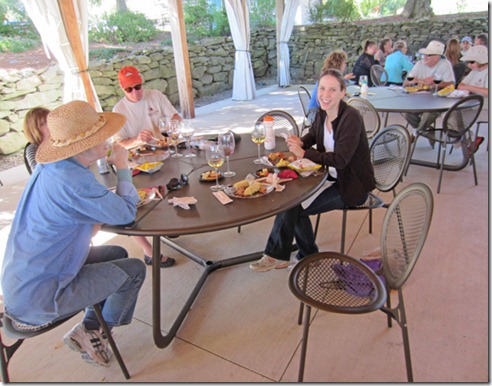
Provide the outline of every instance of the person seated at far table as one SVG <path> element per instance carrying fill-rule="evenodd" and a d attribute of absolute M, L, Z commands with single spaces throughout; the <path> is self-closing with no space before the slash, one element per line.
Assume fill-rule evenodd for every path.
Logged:
<path fill-rule="evenodd" d="M 42 141 L 49 136 L 49 130 L 47 124 L 47 117 L 51 110 L 41 107 L 34 107 L 26 113 L 23 123 L 23 132 L 29 142 L 26 146 L 25 154 L 26 156 L 28 172 L 31 174 L 37 164 L 35 159 L 37 150 Z"/>
<path fill-rule="evenodd" d="M 474 44 L 475 46 L 480 45 L 487 47 L 488 47 L 488 35 L 484 33 L 480 33 L 482 34 L 478 34 L 475 38 Z"/>
<path fill-rule="evenodd" d="M 157 90 L 148 90 L 143 88 L 143 80 L 137 68 L 130 66 L 125 66 L 119 70 L 118 77 L 120 86 L 126 95 L 114 106 L 113 111 L 123 114 L 127 119 L 126 123 L 115 136 L 114 140 L 127 148 L 130 148 L 143 143 L 151 143 L 160 136 L 159 125 L 159 119 L 165 116 L 179 121 L 183 120 L 174 107 L 163 93 Z M 143 236 L 131 236 L 142 248 L 144 252 L 144 260 L 147 265 L 152 265 L 152 244 Z M 168 268 L 175 264 L 175 259 L 161 254 L 161 259 L 160 268 Z"/>
<path fill-rule="evenodd" d="M 464 55 L 461 60 L 465 62 L 471 71 L 458 86 L 458 90 L 466 90 L 472 93 L 479 94 L 486 98 L 484 105 L 488 107 L 488 48 L 482 45 L 478 45 L 470 48 Z M 484 137 L 480 136 L 476 138 L 475 143 L 471 145 L 471 149 L 473 152 L 477 151 L 480 145 L 484 141 Z"/>
<path fill-rule="evenodd" d="M 441 81 L 437 87 L 441 89 L 455 83 L 455 79 L 453 69 L 451 64 L 447 59 L 443 57 L 444 51 L 444 44 L 433 39 L 426 47 L 419 50 L 419 53 L 422 54 L 422 59 L 415 64 L 408 74 L 406 79 L 403 84 L 404 87 L 416 85 L 423 86 L 427 86 L 431 90 L 434 86 L 434 77 L 441 79 Z M 440 114 L 431 112 L 425 112 L 423 113 L 404 113 L 403 115 L 412 127 L 411 138 L 414 140 L 416 132 L 427 128 L 435 121 Z M 414 77 L 412 81 L 408 81 L 408 77 Z M 430 140 L 432 147 L 433 142 Z"/>
<path fill-rule="evenodd" d="M 371 40 L 365 40 L 363 47 L 363 53 L 359 57 L 355 63 L 352 71 L 355 76 L 355 82 L 358 83 L 360 76 L 364 75 L 368 77 L 368 86 L 372 88 L 373 84 L 370 75 L 370 70 L 372 66 L 376 64 L 381 64 L 375 59 L 375 55 L 378 48 L 376 42 Z"/>
<path fill-rule="evenodd" d="M 460 61 L 461 55 L 459 39 L 455 38 L 450 38 L 446 43 L 445 53 L 444 54 L 451 64 L 452 64 L 455 77 L 455 85 L 457 86 L 461 81 L 463 77 L 467 74 L 468 70 L 466 64 Z"/>
<path fill-rule="evenodd" d="M 385 38 L 380 41 L 379 48 L 375 55 L 375 58 L 379 63 L 384 68 L 386 59 L 394 50 L 393 44 L 391 39 L 389 38 Z"/>
<path fill-rule="evenodd" d="M 121 128 L 126 118 L 120 114 L 96 112 L 86 101 L 72 101 L 53 110 L 47 117 L 50 134 L 41 143 L 36 154 L 37 164 L 22 194 L 13 220 L 4 255 L 1 284 L 6 315 L 12 319 L 14 328 L 21 331 L 36 331 L 64 319 L 85 308 L 85 316 L 64 338 L 64 343 L 77 352 L 89 363 L 107 367 L 112 354 L 92 306 L 99 302 L 105 320 L 110 328 L 131 323 L 139 291 L 145 279 L 146 270 L 142 260 L 130 258 L 124 248 L 110 245 L 90 246 L 91 237 L 101 224 L 122 225 L 130 223 L 135 219 L 136 207 L 139 197 L 131 179 L 131 173 L 128 167 L 128 151 L 115 143 L 110 159 L 117 169 L 117 185 L 115 194 L 99 183 L 89 166 L 105 155 L 110 146 L 106 141 Z"/>
<path fill-rule="evenodd" d="M 470 49 L 473 45 L 473 41 L 470 36 L 466 36 L 461 39 L 461 54 L 464 55 L 464 53 Z"/>
<path fill-rule="evenodd" d="M 274 269 L 286 268 L 289 264 L 292 244 L 295 238 L 298 247 L 297 260 L 301 259 L 308 255 L 318 252 L 311 221 L 309 216 L 329 211 L 363 204 L 366 200 L 369 192 L 375 188 L 375 180 L 363 118 L 358 110 L 343 101 L 346 91 L 346 87 L 342 73 L 334 69 L 329 69 L 322 73 L 319 80 L 318 97 L 320 108 L 308 133 L 301 138 L 292 135 L 287 138 L 288 149 L 299 159 L 306 158 L 327 168 L 332 167 L 335 172 L 330 177 L 336 181 L 332 184 L 327 182 L 307 201 L 276 216 L 273 227 L 269 236 L 263 257 L 259 260 L 250 264 L 250 269 L 256 272 L 264 272 Z"/>
<path fill-rule="evenodd" d="M 331 68 L 336 69 L 343 73 L 346 69 L 347 63 L 347 54 L 342 50 L 335 50 L 330 53 L 325 59 L 323 65 L 322 72 L 326 71 L 326 70 Z M 320 107 L 318 100 L 317 92 L 318 88 L 318 83 L 317 81 L 312 92 L 312 93 L 310 102 L 308 106 L 308 120 L 312 123 L 319 107 Z M 349 73 L 343 76 L 346 83 L 350 80 L 356 77 L 353 73 Z"/>
<path fill-rule="evenodd" d="M 386 59 L 386 63 L 384 67 L 388 74 L 388 84 L 401 85 L 404 83 L 402 77 L 403 71 L 409 72 L 413 67 L 413 63 L 411 62 L 406 54 L 407 52 L 407 47 L 406 42 L 402 40 L 398 40 L 394 45 L 394 50 Z"/>

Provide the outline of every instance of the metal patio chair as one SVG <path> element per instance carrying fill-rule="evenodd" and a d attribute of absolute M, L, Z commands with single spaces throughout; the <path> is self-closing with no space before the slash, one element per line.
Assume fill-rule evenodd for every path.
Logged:
<path fill-rule="evenodd" d="M 355 97 L 348 99 L 347 104 L 357 109 L 361 114 L 363 118 L 367 137 L 370 140 L 377 134 L 381 127 L 381 119 L 379 114 L 374 107 L 368 100 L 358 97 Z"/>
<path fill-rule="evenodd" d="M 311 95 L 307 88 L 303 86 L 298 86 L 297 90 L 299 99 L 300 101 L 304 116 L 303 122 L 301 128 L 301 135 L 303 134 L 305 130 L 307 130 L 311 127 L 311 123 L 307 121 L 309 109 L 308 111 L 308 107 L 311 99 Z"/>
<path fill-rule="evenodd" d="M 380 65 L 375 65 L 371 66 L 370 73 L 371 80 L 374 86 L 384 86 L 387 84 L 388 80 L 388 74 L 386 70 Z"/>

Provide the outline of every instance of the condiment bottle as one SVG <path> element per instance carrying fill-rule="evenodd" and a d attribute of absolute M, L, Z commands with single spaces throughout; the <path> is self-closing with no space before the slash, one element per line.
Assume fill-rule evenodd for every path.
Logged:
<path fill-rule="evenodd" d="M 274 118 L 270 116 L 266 116 L 263 121 L 265 128 L 266 133 L 266 137 L 264 145 L 266 150 L 271 150 L 275 149 L 276 144 L 275 139 L 275 134 L 273 126 L 274 124 Z"/>

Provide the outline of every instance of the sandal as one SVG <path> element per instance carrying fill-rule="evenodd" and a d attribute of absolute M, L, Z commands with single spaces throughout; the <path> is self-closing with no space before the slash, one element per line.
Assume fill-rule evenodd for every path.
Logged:
<path fill-rule="evenodd" d="M 176 260 L 174 258 L 168 257 L 166 261 L 162 261 L 163 256 L 164 257 L 161 253 L 161 259 L 160 266 L 161 268 L 165 268 L 170 267 L 175 264 Z M 146 265 L 152 265 L 152 257 L 150 257 L 146 255 L 144 255 L 144 261 Z"/>

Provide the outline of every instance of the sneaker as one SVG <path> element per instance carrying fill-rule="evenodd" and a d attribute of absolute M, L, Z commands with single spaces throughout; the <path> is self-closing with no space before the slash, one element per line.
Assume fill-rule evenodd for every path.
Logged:
<path fill-rule="evenodd" d="M 112 355 L 111 351 L 107 345 L 107 339 L 99 330 L 86 330 L 82 323 L 79 323 L 69 332 L 63 338 L 64 343 L 71 349 L 82 354 L 83 359 L 90 363 L 100 365 L 105 367 L 109 367 L 109 361 Z"/>
<path fill-rule="evenodd" d="M 290 261 L 288 266 L 288 270 L 292 270 L 296 264 L 300 261 L 297 257 L 298 256 L 294 256 Z"/>
<path fill-rule="evenodd" d="M 250 269 L 256 272 L 266 272 L 272 269 L 280 269 L 285 268 L 289 265 L 289 261 L 278 260 L 269 256 L 265 254 L 264 254 L 262 258 L 259 260 L 255 262 L 250 264 Z"/>

